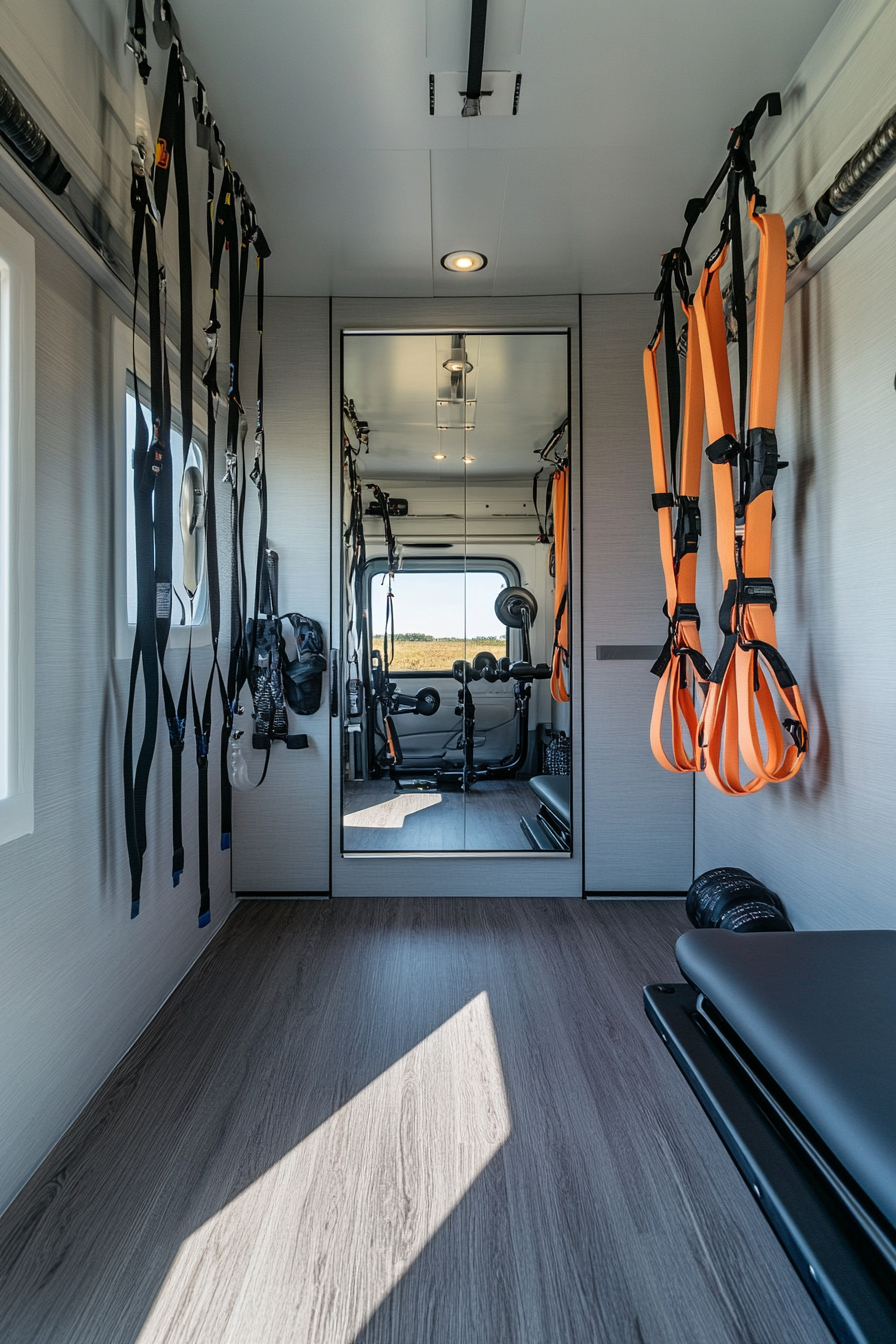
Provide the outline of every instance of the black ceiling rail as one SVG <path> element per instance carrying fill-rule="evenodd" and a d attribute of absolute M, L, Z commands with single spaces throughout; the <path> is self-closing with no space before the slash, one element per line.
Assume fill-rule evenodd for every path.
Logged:
<path fill-rule="evenodd" d="M 0 144 L 23 169 L 38 182 L 66 220 L 103 260 L 117 280 L 130 288 L 130 246 L 120 237 L 99 203 L 90 196 L 68 169 L 48 136 L 6 79 L 0 74 Z"/>
<path fill-rule="evenodd" d="M 462 117 L 481 116 L 482 78 L 486 31 L 487 9 L 487 0 L 472 0 L 470 39 L 467 80 L 462 111 Z"/>
<path fill-rule="evenodd" d="M 30 172 L 55 195 L 62 195 L 72 176 L 62 162 L 58 153 L 46 135 L 32 117 L 4 78 L 0 74 L 0 135 Z"/>

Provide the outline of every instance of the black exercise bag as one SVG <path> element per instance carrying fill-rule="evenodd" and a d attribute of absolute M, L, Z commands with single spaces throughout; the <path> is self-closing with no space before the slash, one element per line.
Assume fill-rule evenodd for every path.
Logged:
<path fill-rule="evenodd" d="M 281 619 L 282 649 L 281 675 L 287 704 L 296 714 L 309 715 L 317 712 L 321 704 L 323 674 L 328 666 L 323 652 L 324 644 L 321 623 L 297 613 L 287 613 Z"/>
<path fill-rule="evenodd" d="M 254 656 L 248 675 L 248 679 L 253 699 L 255 722 L 255 735 L 270 739 L 285 738 L 288 732 L 288 724 L 281 680 L 281 653 L 280 624 L 277 617 L 259 619 L 255 626 Z M 253 623 L 251 619 L 247 624 L 247 636 L 251 647 Z"/>

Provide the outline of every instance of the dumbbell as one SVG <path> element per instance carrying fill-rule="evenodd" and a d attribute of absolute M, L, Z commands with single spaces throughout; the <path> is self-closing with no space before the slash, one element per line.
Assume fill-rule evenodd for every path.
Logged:
<path fill-rule="evenodd" d="M 477 653 L 473 661 L 473 671 L 474 675 L 482 678 L 491 683 L 495 682 L 498 678 L 498 667 L 497 660 L 491 652 L 485 650 Z"/>

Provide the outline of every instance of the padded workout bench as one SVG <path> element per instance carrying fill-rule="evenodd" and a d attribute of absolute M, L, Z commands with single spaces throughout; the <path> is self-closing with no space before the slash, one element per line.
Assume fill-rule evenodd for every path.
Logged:
<path fill-rule="evenodd" d="M 644 988 L 645 1011 L 717 1129 L 836 1339 L 843 1344 L 892 1344 L 896 1339 L 896 931 L 741 933 L 699 928 L 680 937 L 675 952 L 688 983 L 651 985 Z"/>
<path fill-rule="evenodd" d="M 532 778 L 529 783 L 542 805 L 536 816 L 521 818 L 521 827 L 534 851 L 568 851 L 571 846 L 571 829 L 570 812 L 571 804 L 570 777 L 562 775 L 540 775 Z"/>

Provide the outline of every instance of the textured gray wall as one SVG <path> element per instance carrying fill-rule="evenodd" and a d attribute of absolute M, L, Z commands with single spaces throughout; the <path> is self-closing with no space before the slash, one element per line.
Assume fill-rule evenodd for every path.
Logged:
<path fill-rule="evenodd" d="M 582 306 L 583 394 L 583 578 L 585 884 L 588 891 L 682 891 L 692 881 L 693 783 L 689 776 L 669 774 L 655 762 L 649 746 L 649 724 L 657 680 L 650 673 L 651 660 L 597 660 L 597 646 L 661 646 L 666 634 L 656 518 L 651 506 L 652 482 L 641 357 L 656 320 L 656 303 L 647 295 L 583 296 Z"/>
<path fill-rule="evenodd" d="M 328 651 L 330 614 L 330 416 L 329 301 L 325 298 L 265 300 L 265 397 L 266 449 L 269 480 L 269 540 L 279 556 L 279 611 L 298 611 L 322 623 Z M 234 794 L 233 890 L 327 892 L 330 884 L 329 825 L 330 725 L 326 676 L 321 708 L 314 716 L 291 717 L 290 731 L 308 733 L 308 750 L 273 749 L 266 783 L 255 791 Z M 244 387 L 254 389 L 254 342 L 250 341 Z M 247 524 L 247 537 L 256 525 L 254 515 Z"/>
<path fill-rule="evenodd" d="M 793 782 L 768 786 L 753 798 L 727 798 L 698 780 L 697 871 L 723 863 L 744 866 L 780 893 L 796 925 L 803 928 L 892 927 L 896 924 L 896 807 L 893 763 L 896 752 L 896 664 L 890 620 L 896 557 L 892 512 L 896 484 L 893 314 L 896 309 L 896 277 L 887 261 L 896 245 L 896 205 L 892 205 L 787 303 L 778 439 L 782 455 L 792 465 L 779 476 L 772 571 L 779 599 L 777 618 L 780 647 L 800 683 L 809 716 L 811 747 L 807 762 Z M 719 601 L 717 592 L 700 600 L 707 624 Z M 703 536 L 707 554 L 714 557 L 711 526 Z"/>
<path fill-rule="evenodd" d="M 0 847 L 0 1016 L 3 1024 L 0 1069 L 3 1121 L 0 1131 L 0 1207 L 4 1207 L 136 1038 L 232 909 L 228 858 L 212 842 L 212 926 L 197 930 L 196 777 L 189 745 L 185 756 L 184 815 L 187 867 L 179 889 L 170 886 L 170 749 L 161 726 L 147 816 L 149 831 L 141 915 L 130 920 L 130 881 L 124 838 L 121 761 L 129 663 L 113 660 L 113 559 L 112 306 L 73 262 L 1 192 L 0 204 L 36 237 L 36 630 L 35 832 Z M 218 813 L 217 777 L 210 771 L 212 824 Z M 183 666 L 183 655 L 173 654 L 168 665 L 175 678 Z M 208 649 L 197 654 L 200 679 L 208 664 Z"/>
<path fill-rule="evenodd" d="M 643 346 L 655 320 L 655 306 L 648 296 L 590 296 L 583 298 L 583 462 L 574 520 L 575 580 L 581 563 L 584 601 L 575 664 L 585 728 L 574 735 L 582 764 L 584 804 L 576 796 L 575 860 L 484 860 L 342 859 L 339 854 L 338 774 L 331 776 L 321 734 L 328 730 L 325 710 L 296 727 L 309 730 L 315 744 L 309 753 L 274 752 L 271 777 L 258 793 L 238 796 L 234 840 L 234 887 L 240 891 L 315 891 L 328 889 L 331 847 L 334 894 L 418 892 L 437 894 L 501 891 L 505 880 L 520 894 L 578 894 L 584 885 L 589 892 L 680 891 L 692 880 L 693 780 L 666 774 L 652 760 L 647 733 L 655 684 L 647 662 L 596 661 L 596 644 L 659 645 L 664 637 L 662 574 L 659 565 L 640 363 Z M 319 607 L 330 580 L 323 556 L 330 540 L 327 432 L 321 405 L 331 389 L 321 339 L 322 300 L 274 300 L 266 334 L 268 438 L 272 491 L 271 537 L 282 555 L 283 610 L 288 600 L 328 624 Z M 576 297 L 449 301 L 337 299 L 333 301 L 333 398 L 339 396 L 339 333 L 343 328 L 444 327 L 458 322 L 469 325 L 579 326 Z M 325 839 L 324 793 L 331 782 L 334 826 L 330 846 Z M 578 424 L 578 369 L 574 350 L 572 424 Z M 331 560 L 337 573 L 339 538 Z M 338 490 L 338 461 L 332 487 Z"/>

